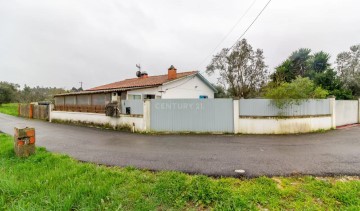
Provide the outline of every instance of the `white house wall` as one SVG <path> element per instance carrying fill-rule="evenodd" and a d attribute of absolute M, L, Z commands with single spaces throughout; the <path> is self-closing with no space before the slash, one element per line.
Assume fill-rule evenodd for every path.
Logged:
<path fill-rule="evenodd" d="M 127 95 L 131 94 L 135 95 L 139 95 L 148 94 L 157 96 L 163 99 L 198 99 L 202 95 L 208 96 L 210 99 L 214 98 L 214 91 L 197 76 L 189 76 L 191 77 L 186 77 L 177 81 L 172 82 L 158 87 L 133 90 L 127 92 Z"/>
<path fill-rule="evenodd" d="M 162 88 L 165 92 L 162 95 L 162 99 L 175 99 L 188 98 L 192 98 L 199 99 L 200 95 L 204 95 L 209 97 L 207 98 L 214 98 L 214 91 L 197 76 L 194 77 L 190 76 L 175 82 L 170 83 L 162 86 Z"/>
<path fill-rule="evenodd" d="M 159 92 L 160 88 L 158 87 L 153 87 L 155 88 L 151 88 L 139 89 L 127 91 L 127 95 L 141 95 L 146 94 L 158 96 L 161 96 L 161 93 Z M 127 98 L 128 100 L 128 97 Z"/>

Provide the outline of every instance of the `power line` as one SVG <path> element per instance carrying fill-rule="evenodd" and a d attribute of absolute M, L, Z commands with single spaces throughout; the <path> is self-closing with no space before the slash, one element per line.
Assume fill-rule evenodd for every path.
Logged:
<path fill-rule="evenodd" d="M 251 23 L 246 29 L 243 33 L 236 41 L 229 49 L 230 50 L 236 45 L 239 40 L 241 40 L 246 33 L 252 26 L 263 12 L 265 10 L 272 0 L 269 0 L 266 4 L 262 9 Z M 203 71 L 200 73 L 205 73 L 206 71 L 207 70 Z"/>
<path fill-rule="evenodd" d="M 267 3 L 256 17 L 252 22 L 247 28 L 244 32 L 236 41 L 229 49 L 230 50 L 235 46 L 238 41 L 242 39 L 242 38 L 251 27 L 256 21 L 263 12 L 265 10 L 272 0 L 269 0 Z"/>
<path fill-rule="evenodd" d="M 251 4 L 247 9 L 245 12 L 237 21 L 229 31 L 218 44 L 209 55 L 206 56 L 198 66 L 196 69 L 197 69 L 212 55 L 217 49 L 228 37 L 233 31 L 236 27 L 242 20 L 247 14 L 256 2 L 258 0 L 254 0 Z"/>
<path fill-rule="evenodd" d="M 188 82 L 194 78 L 195 78 L 196 74 L 194 75 L 189 77 L 189 79 L 180 84 L 176 85 L 176 86 L 165 89 L 165 91 L 176 88 L 182 85 L 183 85 Z"/>

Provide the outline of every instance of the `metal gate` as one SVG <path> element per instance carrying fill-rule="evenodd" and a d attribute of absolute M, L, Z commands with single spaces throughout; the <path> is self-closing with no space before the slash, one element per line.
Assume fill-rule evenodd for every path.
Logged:
<path fill-rule="evenodd" d="M 156 131 L 185 132 L 227 132 L 234 133 L 234 118 L 233 99 L 151 99 L 150 124 L 151 130 Z"/>

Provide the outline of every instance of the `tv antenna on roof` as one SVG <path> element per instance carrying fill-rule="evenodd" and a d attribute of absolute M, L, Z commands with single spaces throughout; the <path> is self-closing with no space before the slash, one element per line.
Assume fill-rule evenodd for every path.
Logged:
<path fill-rule="evenodd" d="M 141 73 L 141 65 L 140 64 L 136 64 L 136 66 L 139 70 Z"/>

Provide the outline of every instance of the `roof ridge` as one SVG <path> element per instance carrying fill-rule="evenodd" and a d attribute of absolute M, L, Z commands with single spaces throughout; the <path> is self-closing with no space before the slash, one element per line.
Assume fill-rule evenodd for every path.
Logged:
<path fill-rule="evenodd" d="M 156 86 L 161 85 L 167 82 L 168 82 L 185 77 L 200 72 L 198 71 L 187 71 L 185 72 L 178 72 L 177 74 L 181 75 L 180 76 L 180 77 L 175 79 L 169 80 L 167 77 L 168 74 L 159 75 L 149 76 L 146 78 L 131 78 L 102 85 L 88 89 L 86 90 L 88 91 L 109 89 L 117 87 L 139 87 L 152 86 Z M 135 84 L 139 82 L 140 82 L 140 84 Z"/>

